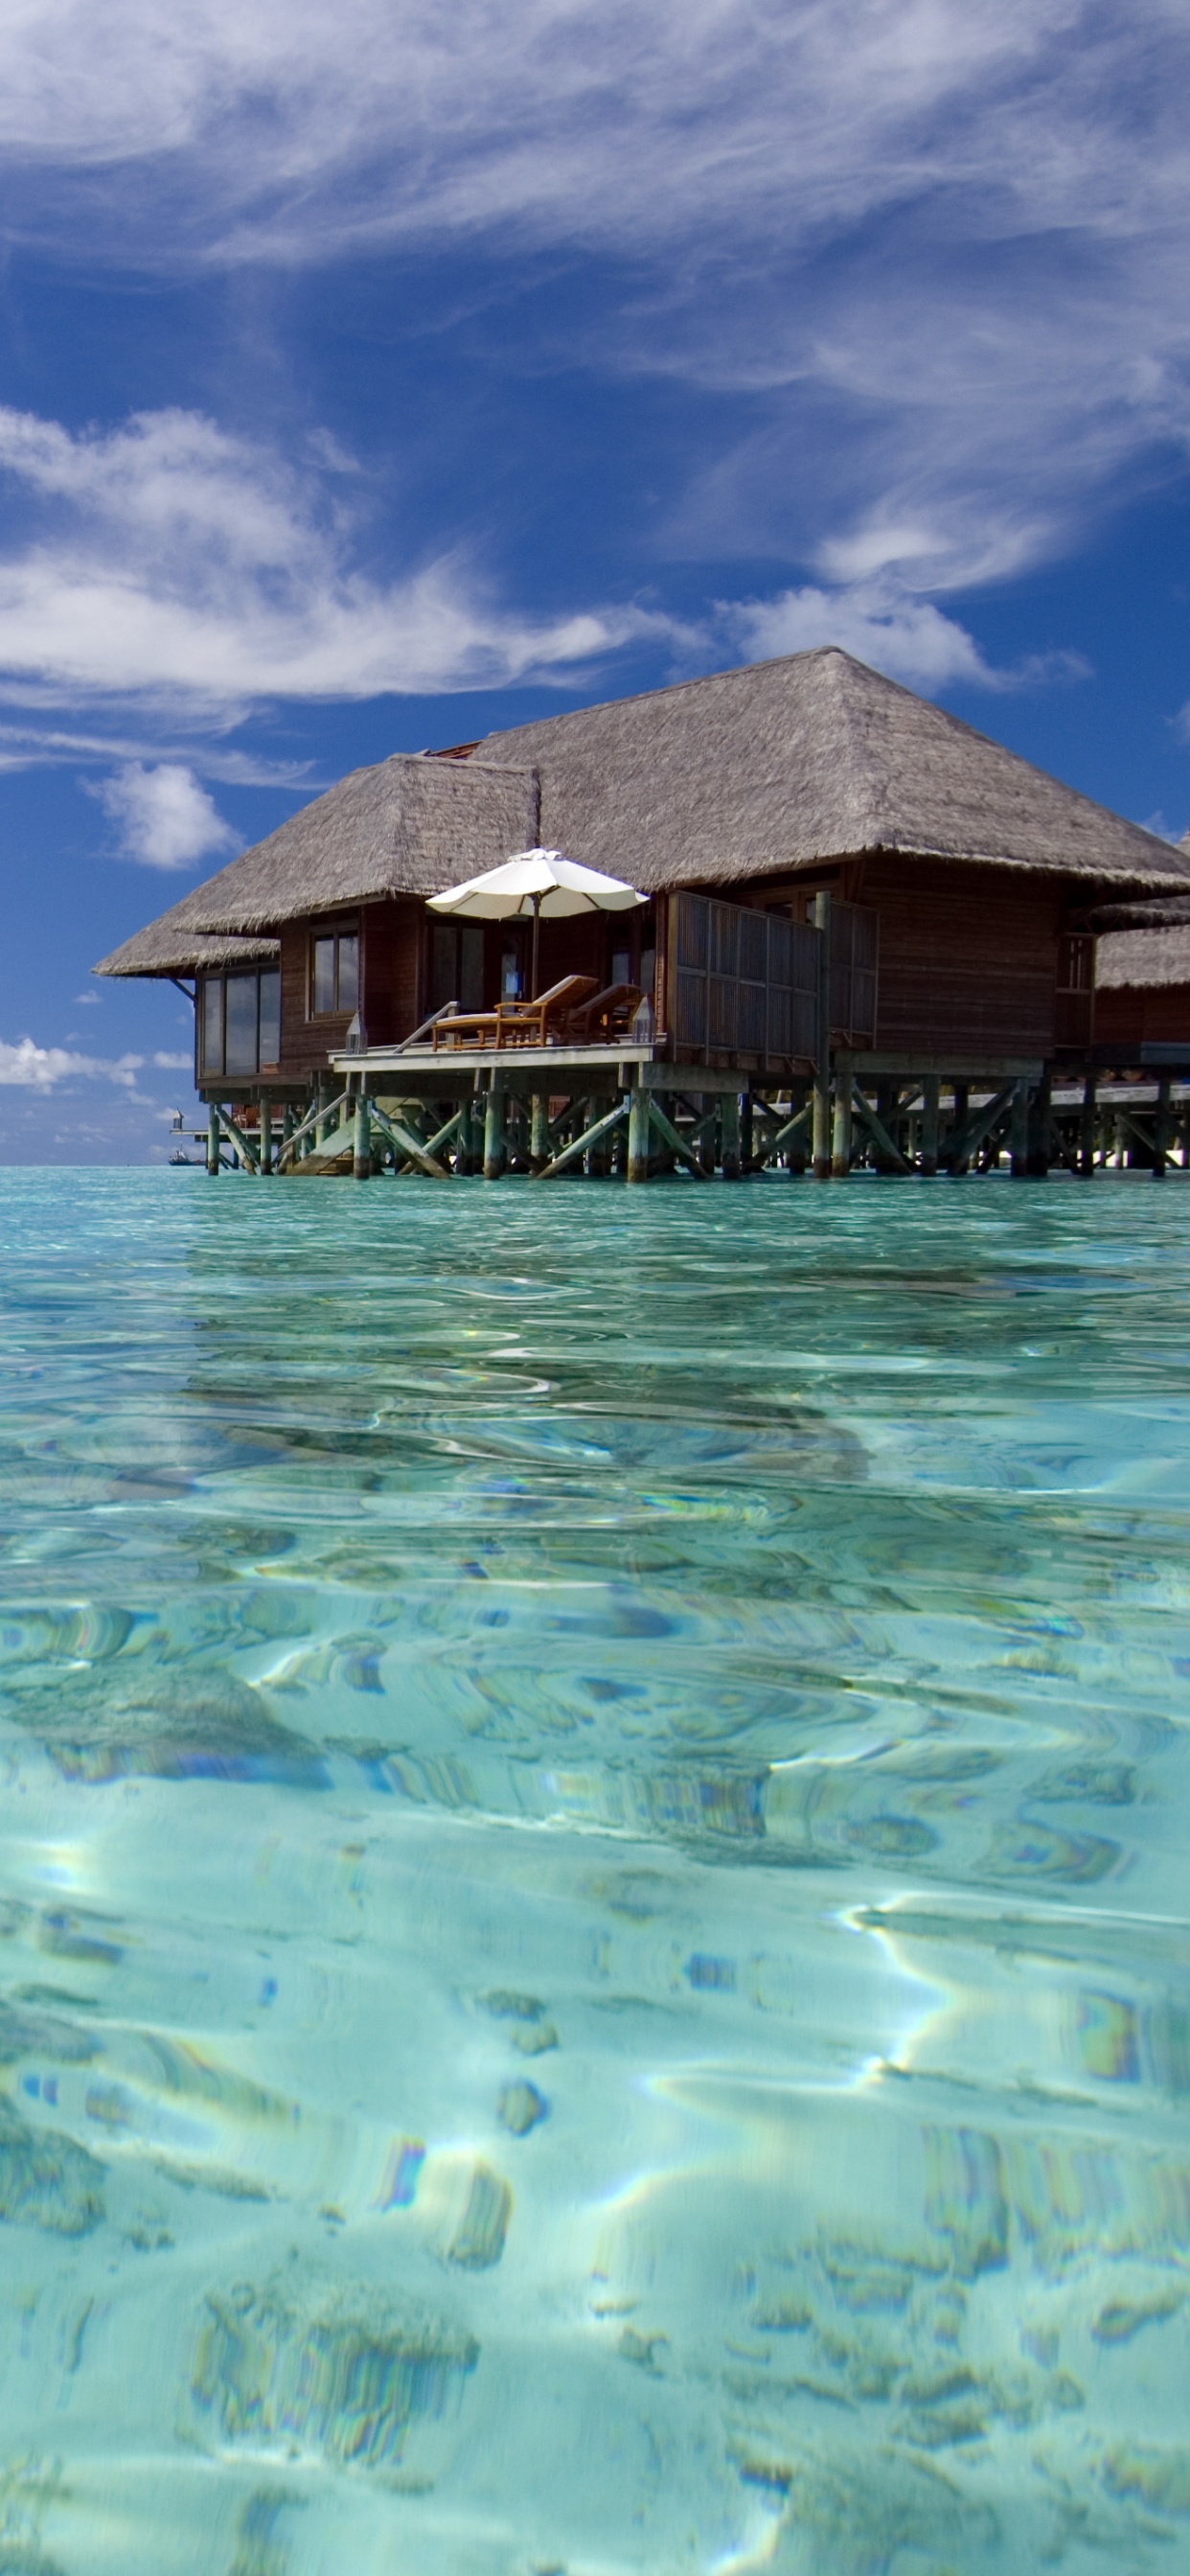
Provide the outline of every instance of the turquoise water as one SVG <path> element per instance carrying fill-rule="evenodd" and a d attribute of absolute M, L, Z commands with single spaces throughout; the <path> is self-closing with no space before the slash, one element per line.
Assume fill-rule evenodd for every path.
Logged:
<path fill-rule="evenodd" d="M 789 2576 L 971 2576 L 1055 2566 L 1077 2576 L 1190 2566 L 1190 2053 L 1186 1849 L 1190 1809 L 1190 1200 L 1175 1183 L 666 1187 L 209 1184 L 201 1173 L 17 1173 L 0 1177 L 0 2267 L 0 2568 L 99 2576 L 575 2576 L 770 2569 Z"/>

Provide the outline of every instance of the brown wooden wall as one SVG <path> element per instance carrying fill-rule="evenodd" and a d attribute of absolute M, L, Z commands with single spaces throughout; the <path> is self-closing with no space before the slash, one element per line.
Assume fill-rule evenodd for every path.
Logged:
<path fill-rule="evenodd" d="M 1190 984 L 1151 987 L 1100 987 L 1095 994 L 1095 1039 L 1097 1047 L 1147 1043 L 1185 1044 L 1190 1048 Z"/>
<path fill-rule="evenodd" d="M 1050 1055 L 1054 1045 L 1059 932 L 1065 905 L 1060 881 L 1008 869 L 938 861 L 911 861 L 889 853 L 864 859 L 849 875 L 850 900 L 877 908 L 880 920 L 877 1044 L 881 1050 Z"/>

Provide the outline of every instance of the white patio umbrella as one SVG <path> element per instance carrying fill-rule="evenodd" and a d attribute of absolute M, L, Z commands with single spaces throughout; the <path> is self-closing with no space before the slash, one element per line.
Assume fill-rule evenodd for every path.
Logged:
<path fill-rule="evenodd" d="M 532 993 L 536 998 L 540 918 L 561 918 L 593 910 L 626 911 L 649 900 L 626 883 L 567 858 L 560 850 L 536 848 L 517 854 L 496 867 L 429 899 L 429 907 L 437 912 L 475 919 L 533 918 Z"/>

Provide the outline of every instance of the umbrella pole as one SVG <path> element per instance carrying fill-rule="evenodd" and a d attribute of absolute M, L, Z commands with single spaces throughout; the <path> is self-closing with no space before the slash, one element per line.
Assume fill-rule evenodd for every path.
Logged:
<path fill-rule="evenodd" d="M 530 999 L 536 1001 L 538 993 L 538 972 L 540 917 L 541 897 L 539 893 L 532 898 L 533 906 L 532 959 Z"/>

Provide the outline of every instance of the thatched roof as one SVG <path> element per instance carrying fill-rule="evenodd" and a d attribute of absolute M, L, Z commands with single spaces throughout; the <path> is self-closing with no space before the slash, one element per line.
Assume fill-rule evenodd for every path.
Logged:
<path fill-rule="evenodd" d="M 1190 923 L 1190 894 L 1170 894 L 1095 904 L 1083 917 L 1087 929 L 1100 934 L 1127 931 L 1170 928 Z"/>
<path fill-rule="evenodd" d="M 626 876 L 644 888 L 746 879 L 831 857 L 884 850 L 1056 872 L 1127 887 L 1190 883 L 1190 858 L 1051 777 L 949 714 L 831 646 L 489 735 L 481 747 L 483 759 L 535 763 L 542 779 L 541 835 L 589 864 Z"/>
<path fill-rule="evenodd" d="M 354 772 L 180 902 L 171 912 L 96 968 L 97 973 L 149 974 L 170 971 L 156 963 L 154 944 L 169 923 L 169 937 L 262 932 L 304 915 L 401 893 L 430 894 L 494 864 L 537 839 L 537 781 L 530 767 L 494 766 L 483 759 L 443 760 L 399 754 L 375 767 Z"/>
<path fill-rule="evenodd" d="M 1099 939 L 1096 952 L 1096 983 L 1098 988 L 1153 987 L 1190 985 L 1190 921 L 1178 928 L 1150 928 L 1114 933 Z"/>
<path fill-rule="evenodd" d="M 191 934 L 255 934 L 311 913 L 401 893 L 427 896 L 544 839 L 582 862 L 651 890 L 682 884 L 730 884 L 878 849 L 1057 873 L 1122 896 L 1190 890 L 1190 856 L 1092 802 L 973 729 L 831 646 L 492 734 L 471 753 L 462 745 L 450 756 L 402 755 L 353 774 L 182 901 L 166 919 Z M 96 971 L 156 973 L 157 924 Z"/>
<path fill-rule="evenodd" d="M 115 977 L 150 977 L 173 978 L 201 971 L 274 960 L 279 957 L 279 941 L 267 936 L 211 936 L 195 931 L 188 918 L 194 897 L 188 896 L 105 958 L 93 972 Z"/>

